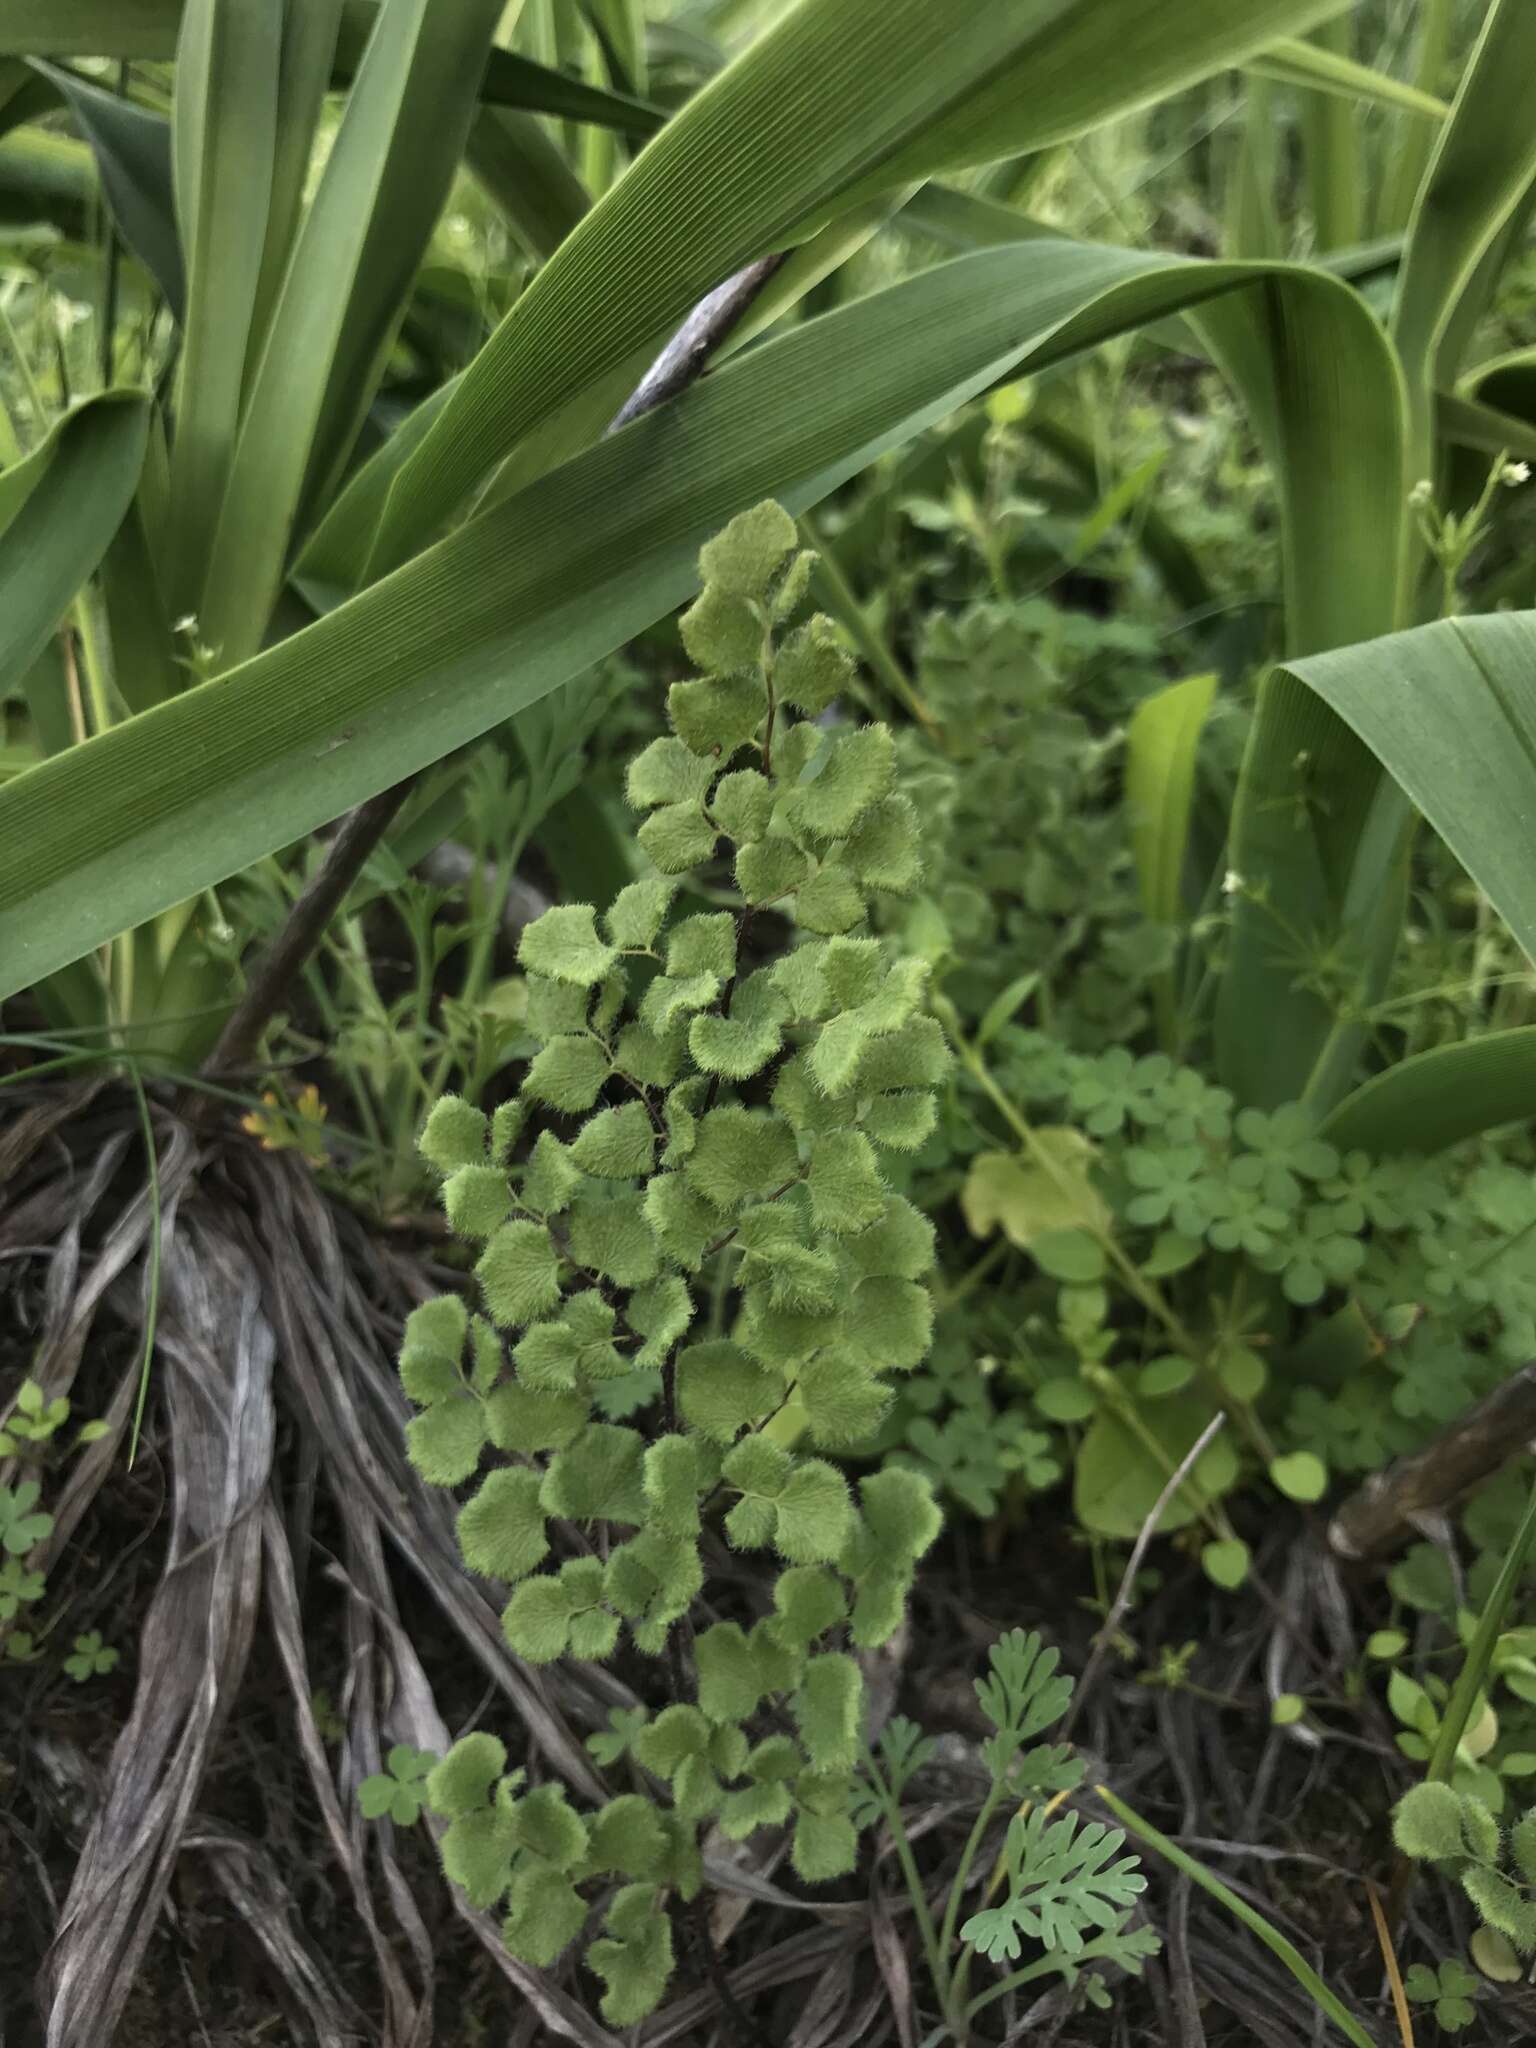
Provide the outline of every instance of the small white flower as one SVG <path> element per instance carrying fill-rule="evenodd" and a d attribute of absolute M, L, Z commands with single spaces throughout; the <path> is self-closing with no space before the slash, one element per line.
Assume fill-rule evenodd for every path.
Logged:
<path fill-rule="evenodd" d="M 198 629 L 198 620 L 196 614 L 187 614 L 178 618 L 174 623 L 172 628 L 173 632 L 179 635 L 195 636 Z"/>
<path fill-rule="evenodd" d="M 1431 503 L 1433 495 L 1432 482 L 1426 478 L 1418 481 L 1410 491 L 1408 501 L 1411 506 L 1417 508 L 1427 507 Z"/>
<path fill-rule="evenodd" d="M 1505 462 L 1500 473 L 1500 479 L 1503 484 L 1511 488 L 1520 486 L 1529 481 L 1531 474 L 1530 464 L 1522 460 Z"/>
<path fill-rule="evenodd" d="M 1223 895 L 1229 899 L 1241 894 L 1245 887 L 1244 878 L 1237 870 L 1230 868 L 1224 874 L 1222 885 Z"/>

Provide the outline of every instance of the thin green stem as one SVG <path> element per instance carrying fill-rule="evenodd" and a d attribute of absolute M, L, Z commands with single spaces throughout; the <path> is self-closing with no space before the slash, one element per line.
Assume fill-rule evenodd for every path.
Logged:
<path fill-rule="evenodd" d="M 1349 1035 L 1360 1028 L 1360 1020 L 1353 1014 L 1337 1012 L 1312 1067 L 1298 1099 L 1305 1106 L 1313 1106 L 1324 1085 L 1332 1079 L 1332 1067 L 1340 1047 Z"/>
<path fill-rule="evenodd" d="M 479 1002 L 492 960 L 495 940 L 500 924 L 500 909 L 527 844 L 529 832 L 526 826 L 512 837 L 495 869 L 489 900 L 480 905 L 474 934 L 471 940 L 460 988 L 460 1000 L 472 1010 Z M 450 1041 L 443 1046 L 426 1087 L 427 1100 L 435 1101 L 444 1091 L 454 1058 L 454 1047 Z M 483 886 L 483 877 L 478 877 L 470 892 L 471 911 L 475 913 L 475 889 Z"/>
<path fill-rule="evenodd" d="M 0 293 L 0 329 L 14 357 L 24 385 L 34 424 L 40 436 L 44 429 L 47 415 L 45 402 L 33 368 L 11 318 L 7 296 Z M 17 432 L 13 437 L 22 440 Z"/>
<path fill-rule="evenodd" d="M 952 1287 L 945 1289 L 935 1288 L 935 1308 L 941 1313 L 957 1305 L 988 1277 L 1007 1256 L 1011 1248 L 1009 1241 L 1001 1235 L 971 1266 Z"/>
<path fill-rule="evenodd" d="M 1061 1968 L 1060 1961 L 1054 1955 L 1048 1954 L 1000 1980 L 967 2004 L 963 2017 L 968 2023 L 988 2006 L 1015 1990 Z M 1073 1960 L 1076 1966 L 1095 1959 L 1100 1954 L 1113 1953 L 1112 1944 L 1090 1941 Z"/>
<path fill-rule="evenodd" d="M 1429 1782 L 1448 1780 L 1456 1760 L 1457 1751 L 1486 1678 L 1491 1657 L 1513 1594 L 1536 1541 L 1536 1481 L 1531 1492 L 1521 1523 L 1507 1551 L 1495 1583 L 1480 1618 L 1436 1736 L 1427 1771 Z"/>
<path fill-rule="evenodd" d="M 1047 1148 L 1041 1145 L 1034 1130 L 995 1081 L 981 1053 L 961 1034 L 953 1007 L 944 1002 L 944 1021 L 962 1062 L 1013 1131 L 1030 1160 L 1069 1199 L 1077 1193 Z M 1199 1343 L 1153 1282 L 1147 1281 L 1108 1229 L 1084 1215 L 1081 1226 L 1116 1267 L 1127 1290 L 1164 1326 L 1182 1351 L 1198 1364 L 1204 1356 Z"/>
<path fill-rule="evenodd" d="M 1261 1940 L 1317 2007 L 1335 2022 L 1355 2048 L 1376 2048 L 1370 2036 L 1287 1939 L 1208 1870 L 1101 1784 L 1094 1787 L 1095 1794 L 1126 1830 L 1196 1883 Z"/>

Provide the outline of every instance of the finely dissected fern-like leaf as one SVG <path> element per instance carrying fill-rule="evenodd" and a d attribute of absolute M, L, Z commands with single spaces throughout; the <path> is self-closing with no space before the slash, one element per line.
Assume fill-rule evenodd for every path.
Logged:
<path fill-rule="evenodd" d="M 993 1960 L 1010 1960 L 1020 1955 L 1022 1938 L 1069 1956 L 1080 1954 L 1090 1933 L 1117 1932 L 1146 1885 L 1136 1856 L 1119 1857 L 1124 1832 L 1068 1815 L 1053 1821 L 1044 1807 L 1011 1821 L 1004 1855 L 1009 1890 L 1003 1903 L 973 1916 L 962 1926 L 962 1937 Z"/>
<path fill-rule="evenodd" d="M 997 1732 L 983 1747 L 987 1762 L 997 1776 L 1006 1777 L 1012 1760 L 1028 1741 L 1061 1718 L 1071 1700 L 1072 1680 L 1056 1674 L 1060 1654 L 1033 1632 L 1014 1630 L 999 1639 L 990 1652 L 990 1675 L 975 1684 L 981 1707 Z"/>
<path fill-rule="evenodd" d="M 482 1314 L 452 1296 L 414 1312 L 400 1353 L 412 1458 L 428 1481 L 454 1487 L 477 1476 L 490 1447 L 502 1460 L 461 1501 L 458 1530 L 468 1566 L 511 1587 L 502 1623 L 513 1651 L 533 1663 L 607 1658 L 626 1634 L 643 1658 L 660 1658 L 703 1587 L 706 1528 L 782 1566 L 766 1612 L 698 1626 L 691 1693 L 654 1714 L 618 1712 L 587 1747 L 608 1768 L 630 1756 L 667 1789 L 670 1805 L 628 1789 L 585 1818 L 549 1786 L 526 1792 L 492 1736 L 468 1737 L 433 1774 L 428 1796 L 449 1820 L 444 1865 L 478 1905 L 504 1909 L 507 1944 L 529 1963 L 551 1964 L 586 1926 L 589 1881 L 626 1878 L 587 1954 L 611 2025 L 638 2021 L 661 1997 L 673 1963 L 666 1897 L 698 1889 L 698 1828 L 716 1819 L 733 1840 L 769 1824 L 791 1827 L 794 1868 L 811 1883 L 849 1871 L 864 1682 L 849 1649 L 879 1645 L 898 1627 L 915 1566 L 940 1526 L 928 1482 L 894 1470 L 850 1484 L 819 1452 L 866 1438 L 887 1407 L 887 1375 L 917 1365 L 929 1343 L 933 1229 L 888 1183 L 888 1156 L 922 1143 L 949 1059 L 941 1030 L 924 1012 L 927 970 L 870 928 L 873 898 L 912 890 L 921 868 L 915 812 L 896 790 L 896 744 L 884 727 L 839 724 L 832 709 L 852 666 L 827 620 L 793 624 L 811 573 L 788 514 L 769 504 L 742 516 L 702 552 L 703 593 L 681 621 L 684 645 L 705 674 L 670 687 L 671 730 L 631 762 L 626 789 L 653 872 L 625 886 L 608 908 L 561 904 L 526 927 L 520 948 L 534 1052 L 517 1097 L 492 1118 L 454 1098 L 435 1106 L 422 1137 L 454 1233 L 473 1248 Z M 687 910 L 678 879 L 703 862 L 741 908 Z M 763 1430 L 788 1409 L 800 1434 Z"/>

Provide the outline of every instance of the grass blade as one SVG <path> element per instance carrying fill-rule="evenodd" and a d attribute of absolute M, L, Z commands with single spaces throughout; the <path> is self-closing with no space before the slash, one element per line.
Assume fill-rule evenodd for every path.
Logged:
<path fill-rule="evenodd" d="M 1426 1773 L 1428 1781 L 1446 1781 L 1452 1776 L 1458 1748 L 1485 1683 L 1490 1662 L 1514 1595 L 1536 1543 L 1536 1485 L 1533 1485 L 1520 1523 L 1507 1548 L 1495 1582 L 1484 1605 L 1438 1729 Z"/>
<path fill-rule="evenodd" d="M 174 54 L 187 0 L 8 0 L 0 14 L 0 56 L 105 57 L 130 60 L 168 61 Z M 661 110 L 627 94 L 607 91 L 509 50 L 492 50 L 478 88 L 484 102 L 609 127 L 643 140 L 666 118 Z M 379 0 L 342 0 L 341 34 L 336 52 L 336 75 L 341 84 L 351 79 L 378 19 Z M 318 0 L 318 11 L 328 11 L 330 0 Z"/>
<path fill-rule="evenodd" d="M 187 265 L 187 300 L 178 383 L 177 428 L 171 456 L 170 528 L 165 547 L 171 602 L 177 612 L 197 613 L 210 549 L 239 432 L 252 322 L 266 246 L 274 160 L 282 18 L 278 11 L 230 0 L 188 0 L 177 56 L 172 128 L 176 212 Z"/>
<path fill-rule="evenodd" d="M 1349 58 L 1342 36 L 1336 43 L 1332 35 L 1320 32 L 1315 40 L 1287 39 L 1268 48 L 1245 65 L 1246 71 L 1313 92 L 1404 111 L 1431 125 L 1445 119 L 1449 111 L 1449 104 L 1432 92 Z"/>
<path fill-rule="evenodd" d="M 1184 924 L 1182 883 L 1198 745 L 1216 690 L 1216 675 L 1194 676 L 1157 692 L 1138 705 L 1127 732 L 1125 794 L 1142 906 L 1150 920 L 1167 925 Z M 1179 1038 L 1175 976 L 1171 969 L 1159 978 L 1156 994 L 1160 1037 L 1165 1050 L 1176 1050 Z"/>
<path fill-rule="evenodd" d="M 1411 444 L 1414 476 L 1430 474 L 1431 396 L 1434 387 L 1453 384 L 1460 366 L 1447 342 L 1462 297 L 1476 281 L 1482 260 L 1536 179 L 1536 126 L 1529 118 L 1528 80 L 1536 66 L 1536 11 L 1517 0 L 1494 0 L 1463 74 L 1450 118 L 1441 129 L 1413 210 L 1391 328 L 1404 368 L 1411 409 Z"/>
<path fill-rule="evenodd" d="M 253 350 L 266 333 L 300 219 L 317 130 L 330 80 L 342 13 L 342 0 L 286 0 L 278 62 L 275 135 L 265 241 L 251 327 Z"/>
<path fill-rule="evenodd" d="M 465 0 L 450 32 L 432 0 L 388 0 L 361 65 L 314 201 L 298 235 L 250 392 L 218 522 L 200 614 L 204 639 L 232 664 L 258 647 L 281 585 L 293 534 L 311 476 L 338 466 L 373 392 L 403 296 L 457 164 L 473 107 L 473 82 L 499 15 L 497 0 Z"/>
<path fill-rule="evenodd" d="M 1435 425 L 1440 439 L 1460 447 L 1476 450 L 1491 459 L 1504 456 L 1529 460 L 1536 456 L 1536 417 L 1529 412 L 1513 413 L 1457 393 L 1438 392 L 1435 401 Z M 1530 403 L 1530 387 L 1522 391 L 1512 376 L 1505 387 L 1524 405 Z"/>
<path fill-rule="evenodd" d="M 1528 953 L 1536 958 L 1536 876 L 1529 857 L 1529 820 L 1536 815 L 1536 612 L 1521 612 L 1443 621 L 1289 664 L 1295 680 L 1346 723 L 1436 829 Z"/>
<path fill-rule="evenodd" d="M 83 584 L 94 571 L 131 502 L 143 460 L 148 416 L 147 402 L 137 394 L 113 392 L 90 399 L 59 420 L 46 439 L 28 458 L 0 475 L 0 694 L 20 685 Z"/>
<path fill-rule="evenodd" d="M 511 228 L 530 255 L 541 261 L 551 256 L 591 206 L 587 191 L 543 126 L 533 115 L 483 107 L 470 128 L 466 154 L 471 170 L 505 215 Z"/>
<path fill-rule="evenodd" d="M 1095 1794 L 1128 1832 L 1188 1877 L 1259 1938 L 1297 1983 L 1304 1995 L 1334 2023 L 1355 2048 L 1376 2048 L 1375 2042 L 1284 1935 L 1222 1883 L 1216 1876 L 1102 1785 L 1096 1785 Z"/>
<path fill-rule="evenodd" d="M 1316 246 L 1322 252 L 1357 245 L 1364 230 L 1357 100 L 1367 95 L 1351 93 L 1346 89 L 1305 93 L 1300 110 L 1308 196 L 1313 216 Z M 1341 17 L 1316 30 L 1314 41 L 1293 45 L 1349 72 L 1364 71 L 1368 79 L 1376 75 L 1349 59 L 1351 22 Z"/>
<path fill-rule="evenodd" d="M 1375 233 L 1399 231 L 1407 224 L 1436 136 L 1426 122 L 1398 120 L 1398 133 L 1390 138 L 1386 169 L 1372 220 Z M 1413 66 L 1415 89 L 1437 98 L 1446 74 L 1456 0 L 1420 0 Z"/>
<path fill-rule="evenodd" d="M 101 186 L 123 239 L 154 277 L 178 322 L 184 315 L 186 280 L 181 248 L 175 222 L 169 123 L 158 117 L 59 68 L 39 61 L 32 66 L 65 100 L 94 155 Z"/>

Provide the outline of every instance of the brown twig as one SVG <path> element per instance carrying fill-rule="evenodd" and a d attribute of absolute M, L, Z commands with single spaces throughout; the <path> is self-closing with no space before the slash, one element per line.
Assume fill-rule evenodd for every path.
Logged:
<path fill-rule="evenodd" d="M 372 797 L 348 814 L 329 848 L 318 874 L 293 906 L 276 940 L 263 958 L 200 1073 L 204 1079 L 237 1070 L 252 1061 L 262 1034 L 323 934 L 325 928 L 413 786 L 414 778 Z M 784 258 L 777 252 L 744 268 L 699 302 L 610 424 L 611 433 L 675 396 L 702 375 L 714 353 L 760 293 Z"/>
<path fill-rule="evenodd" d="M 1425 1448 L 1370 1476 L 1342 1506 L 1330 1524 L 1329 1541 L 1335 1555 L 1355 1563 L 1387 1557 L 1415 1537 L 1536 1440 L 1536 1361 L 1530 1362 L 1442 1430 Z"/>

